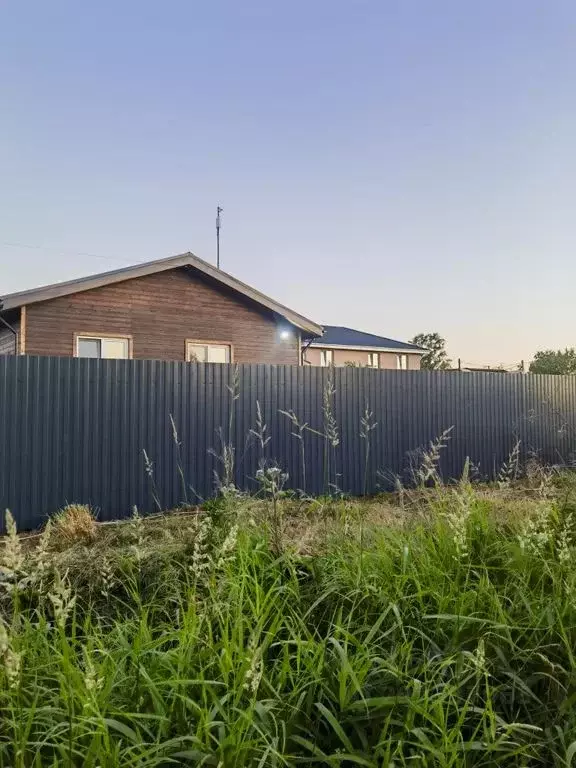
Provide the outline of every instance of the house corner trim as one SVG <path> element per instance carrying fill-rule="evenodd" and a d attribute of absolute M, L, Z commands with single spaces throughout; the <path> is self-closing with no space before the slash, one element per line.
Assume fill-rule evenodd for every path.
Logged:
<path fill-rule="evenodd" d="M 26 320 L 27 318 L 26 313 L 27 309 L 26 306 L 22 306 L 20 312 L 21 312 L 20 319 L 19 346 L 19 354 L 23 356 L 26 352 Z"/>

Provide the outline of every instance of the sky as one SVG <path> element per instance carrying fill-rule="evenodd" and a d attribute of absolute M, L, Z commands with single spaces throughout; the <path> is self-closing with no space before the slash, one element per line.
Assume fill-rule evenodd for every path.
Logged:
<path fill-rule="evenodd" d="M 317 322 L 351 327 L 402 340 L 424 331 L 439 331 L 447 340 L 449 353 L 469 364 L 515 364 L 542 349 L 576 345 L 574 301 L 576 285 L 576 4 L 571 0 L 257 0 L 79 2 L 7 0 L 0 4 L 0 294 L 189 251 L 209 261 L 215 258 L 215 207 L 223 206 L 221 242 L 222 268 Z"/>

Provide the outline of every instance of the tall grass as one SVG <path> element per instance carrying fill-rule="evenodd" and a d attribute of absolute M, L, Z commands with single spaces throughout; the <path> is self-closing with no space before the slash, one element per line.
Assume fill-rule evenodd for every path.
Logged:
<path fill-rule="evenodd" d="M 0 648 L 0 766 L 236 766 L 570 766 L 576 751 L 576 564 L 574 558 L 574 504 L 570 489 L 533 497 L 510 489 L 488 493 L 474 488 L 465 476 L 459 485 L 422 490 L 409 521 L 395 526 L 374 525 L 367 516 L 360 526 L 340 526 L 338 510 L 350 509 L 346 502 L 334 503 L 334 523 L 308 556 L 300 554 L 292 539 L 279 546 L 263 524 L 248 522 L 240 499 L 235 518 L 220 524 L 206 514 L 169 518 L 148 536 L 147 522 L 137 516 L 113 531 L 102 528 L 106 541 L 58 553 L 49 539 L 23 549 L 12 527 L 2 552 Z M 272 489 L 268 505 L 288 504 Z"/>

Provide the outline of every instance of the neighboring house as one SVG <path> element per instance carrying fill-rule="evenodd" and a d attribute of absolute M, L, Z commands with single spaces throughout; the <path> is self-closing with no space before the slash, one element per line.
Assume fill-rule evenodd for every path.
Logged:
<path fill-rule="evenodd" d="M 300 364 L 302 347 L 311 339 L 322 334 L 322 327 L 190 253 L 1 297 L 0 354 L 71 356 L 98 358 L 148 358 L 180 361 Z"/>
<path fill-rule="evenodd" d="M 415 345 L 340 326 L 324 326 L 324 336 L 314 339 L 303 348 L 304 362 L 314 365 L 325 366 L 340 366 L 351 365 L 381 369 L 410 370 L 419 370 L 422 356 L 427 350 Z"/>

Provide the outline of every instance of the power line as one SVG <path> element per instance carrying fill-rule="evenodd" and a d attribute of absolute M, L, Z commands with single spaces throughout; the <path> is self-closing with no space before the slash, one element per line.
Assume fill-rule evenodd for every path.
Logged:
<path fill-rule="evenodd" d="M 0 241 L 0 244 L 9 247 L 19 248 L 57 253 L 60 255 L 75 256 L 102 259 L 112 261 L 122 261 L 126 263 L 133 263 L 133 261 L 121 256 L 110 256 L 80 251 L 69 251 L 56 248 L 11 241 Z"/>

